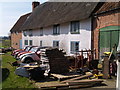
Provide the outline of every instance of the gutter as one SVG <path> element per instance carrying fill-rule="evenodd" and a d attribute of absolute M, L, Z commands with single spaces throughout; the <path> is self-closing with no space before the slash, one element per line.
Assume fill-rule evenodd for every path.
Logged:
<path fill-rule="evenodd" d="M 116 8 L 105 11 L 101 11 L 103 12 L 93 14 L 94 17 L 104 14 L 108 13 L 112 11 L 115 11 L 120 10 L 120 6 L 119 8 Z"/>

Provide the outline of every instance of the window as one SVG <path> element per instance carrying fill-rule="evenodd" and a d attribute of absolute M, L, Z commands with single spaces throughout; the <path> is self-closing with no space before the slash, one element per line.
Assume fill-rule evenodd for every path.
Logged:
<path fill-rule="evenodd" d="M 42 48 L 42 41 L 40 41 L 40 45 Z"/>
<path fill-rule="evenodd" d="M 43 36 L 43 28 L 41 28 L 40 31 L 40 36 Z"/>
<path fill-rule="evenodd" d="M 80 22 L 78 21 L 72 21 L 71 24 L 71 34 L 79 34 Z"/>
<path fill-rule="evenodd" d="M 79 42 L 73 41 L 71 43 L 71 51 L 70 49 L 71 53 L 75 53 L 75 52 L 79 51 Z"/>
<path fill-rule="evenodd" d="M 30 28 L 29 32 L 29 36 L 33 36 L 32 31 Z"/>
<path fill-rule="evenodd" d="M 53 34 L 56 35 L 60 34 L 60 25 L 58 24 L 59 25 L 54 25 L 53 28 Z"/>
<path fill-rule="evenodd" d="M 27 45 L 28 45 L 28 40 L 25 40 L 24 44 Z"/>
<path fill-rule="evenodd" d="M 59 41 L 53 41 L 53 47 L 59 48 Z"/>
<path fill-rule="evenodd" d="M 23 31 L 23 35 L 26 36 L 27 36 L 27 31 Z"/>
<path fill-rule="evenodd" d="M 32 45 L 33 41 L 32 43 L 32 40 L 29 40 L 29 45 Z"/>
<path fill-rule="evenodd" d="M 18 32 L 15 32 L 16 35 L 18 35 Z"/>

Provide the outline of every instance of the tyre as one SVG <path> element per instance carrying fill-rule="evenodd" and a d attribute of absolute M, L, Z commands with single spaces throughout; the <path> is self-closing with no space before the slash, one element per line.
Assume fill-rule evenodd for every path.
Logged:
<path fill-rule="evenodd" d="M 29 57 L 25 58 L 25 59 L 23 63 L 28 63 L 26 64 L 33 62 L 34 62 L 32 58 Z"/>

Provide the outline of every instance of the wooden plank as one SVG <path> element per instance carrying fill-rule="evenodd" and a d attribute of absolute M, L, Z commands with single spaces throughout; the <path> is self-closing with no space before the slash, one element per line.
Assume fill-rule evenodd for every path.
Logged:
<path fill-rule="evenodd" d="M 94 84 L 103 82 L 103 80 L 99 79 L 95 79 L 91 80 L 82 80 L 70 81 L 66 83 L 70 86 L 77 85 L 94 85 Z"/>
<path fill-rule="evenodd" d="M 89 75 L 85 75 L 77 77 L 63 81 L 61 82 L 67 82 L 75 80 L 77 80 L 80 79 L 78 80 L 86 78 L 91 77 L 94 75 L 92 74 L 87 74 Z"/>
<path fill-rule="evenodd" d="M 100 83 L 104 80 L 99 79 L 95 79 L 93 80 L 78 80 L 65 83 L 67 84 L 62 84 L 62 83 L 54 85 L 42 86 L 41 89 L 43 89 L 48 88 L 46 89 L 50 88 L 54 88 L 52 87 L 59 89 L 66 89 L 79 88 L 92 86 L 97 83 Z"/>
<path fill-rule="evenodd" d="M 94 85 L 78 85 L 74 86 L 69 86 L 69 89 L 76 89 L 74 88 L 78 89 L 76 88 L 81 88 L 93 86 Z"/>
<path fill-rule="evenodd" d="M 50 74 L 55 77 L 60 81 L 66 79 L 78 77 L 81 75 L 67 75 L 55 74 Z"/>
<path fill-rule="evenodd" d="M 45 88 L 58 87 L 64 87 L 69 85 L 67 84 L 57 84 L 55 85 L 50 85 L 41 87 L 41 88 Z"/>
<path fill-rule="evenodd" d="M 26 65 L 21 67 L 32 68 L 40 67 L 41 66 L 35 65 L 31 66 L 33 65 L 28 66 Z"/>

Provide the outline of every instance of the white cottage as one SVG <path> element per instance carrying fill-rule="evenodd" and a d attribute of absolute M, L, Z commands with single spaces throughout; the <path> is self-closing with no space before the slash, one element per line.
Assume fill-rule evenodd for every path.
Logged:
<path fill-rule="evenodd" d="M 44 3 L 35 8 L 31 15 L 28 18 L 24 24 L 21 29 L 23 30 L 22 41 L 22 45 L 23 47 L 27 45 L 47 46 L 51 46 L 61 48 L 59 49 L 64 49 L 68 55 L 70 55 L 82 49 L 91 49 L 91 20 L 90 16 L 95 7 L 96 7 L 97 3 L 93 2 L 53 2 L 48 2 Z"/>

